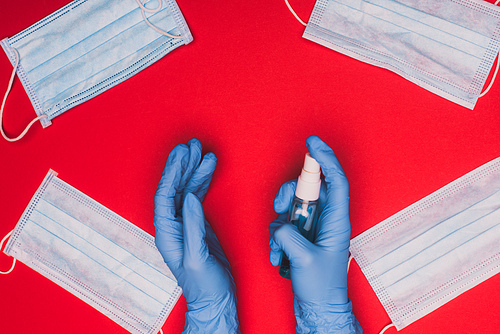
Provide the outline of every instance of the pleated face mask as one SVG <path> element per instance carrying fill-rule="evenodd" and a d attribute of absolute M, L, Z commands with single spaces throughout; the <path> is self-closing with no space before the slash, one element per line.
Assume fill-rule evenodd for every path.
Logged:
<path fill-rule="evenodd" d="M 483 0 L 317 0 L 303 37 L 356 59 L 395 72 L 410 81 L 444 98 L 473 110 L 477 101 L 489 88 L 481 92 L 500 48 L 500 8 Z M 292 10 L 287 0 L 285 0 L 293 14 L 305 25 Z M 498 72 L 498 63 L 495 72 Z"/>
<path fill-rule="evenodd" d="M 352 239 L 350 251 L 388 314 L 394 326 L 399 330 L 435 310 L 461 294 L 500 272 L 500 157 L 456 180 Z"/>
<path fill-rule="evenodd" d="M 176 48 L 192 41 L 191 33 L 175 0 L 76 0 L 12 37 L 3 39 L 0 44 L 14 67 L 8 89 L 2 104 L 0 116 L 1 121 L 6 99 L 16 72 L 28 95 L 38 117 L 32 121 L 25 131 L 39 119 L 43 127 L 49 126 L 52 119 L 73 107 L 92 98 L 127 79 L 155 62 Z M 10 141 L 15 140 L 8 137 L 0 125 L 3 137 Z"/>
<path fill-rule="evenodd" d="M 152 334 L 158 332 L 181 294 L 181 290 L 157 249 L 152 236 L 108 209 L 58 178 L 55 172 L 50 170 L 12 232 L 4 252 L 23 263 L 93 307 L 130 332 L 136 334 Z"/>

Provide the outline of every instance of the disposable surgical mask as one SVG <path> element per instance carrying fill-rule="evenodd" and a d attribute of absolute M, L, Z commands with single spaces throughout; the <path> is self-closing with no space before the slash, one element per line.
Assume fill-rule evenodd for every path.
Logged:
<path fill-rule="evenodd" d="M 152 236 L 58 178 L 55 172 L 49 171 L 16 225 L 9 239 L 4 252 L 18 260 L 90 305 L 130 332 L 136 334 L 151 334 L 159 331 L 181 294 L 181 289 L 159 253 Z"/>
<path fill-rule="evenodd" d="M 410 81 L 444 98 L 468 108 L 473 109 L 479 97 L 485 94 L 491 85 L 482 93 L 481 92 L 500 48 L 500 8 L 482 0 L 317 0 L 307 26 L 295 13 L 286 0 L 291 11 L 306 27 L 303 37 L 356 59 L 395 72 Z M 495 73 L 499 72 L 497 63 Z"/>
<path fill-rule="evenodd" d="M 12 37 L 3 39 L 0 44 L 14 67 L 8 89 L 3 101 L 0 113 L 0 130 L 6 140 L 12 141 L 22 138 L 31 125 L 39 120 L 44 128 L 50 125 L 52 119 L 73 107 L 92 98 L 129 78 L 158 60 L 176 48 L 192 41 L 191 33 L 175 0 L 75 0 L 21 32 Z M 6 135 L 1 125 L 6 99 L 12 85 L 16 72 L 35 110 L 37 116 L 19 137 L 12 139 Z"/>
<path fill-rule="evenodd" d="M 399 330 L 435 310 L 466 291 L 500 272 L 500 158 L 497 158 L 454 181 L 352 239 L 350 251 L 388 314 L 394 326 Z"/>

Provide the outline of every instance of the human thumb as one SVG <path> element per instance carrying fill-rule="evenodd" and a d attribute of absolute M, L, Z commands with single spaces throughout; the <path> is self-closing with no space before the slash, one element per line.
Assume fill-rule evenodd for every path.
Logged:
<path fill-rule="evenodd" d="M 206 234 L 203 208 L 199 199 L 193 193 L 188 193 L 184 199 L 183 208 L 183 221 L 184 243 L 184 266 L 188 265 L 190 267 L 196 268 L 205 262 L 209 255 L 208 248 L 205 239 Z"/>
<path fill-rule="evenodd" d="M 289 223 L 281 223 L 275 220 L 270 226 L 272 240 L 283 250 L 289 259 L 293 267 L 301 266 L 311 255 L 310 248 L 314 245 L 303 236 L 300 233 L 296 227 Z"/>

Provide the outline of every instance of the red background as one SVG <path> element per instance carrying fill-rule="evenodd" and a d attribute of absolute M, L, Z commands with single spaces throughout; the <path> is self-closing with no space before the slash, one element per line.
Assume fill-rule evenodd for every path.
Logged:
<path fill-rule="evenodd" d="M 295 20 L 282 0 L 266 1 L 179 1 L 179 5 L 194 36 L 193 43 L 181 47 L 127 81 L 54 119 L 53 125 L 45 129 L 36 124 L 24 139 L 14 144 L 0 139 L 0 234 L 4 235 L 13 228 L 49 168 L 56 170 L 61 178 L 153 235 L 153 196 L 168 154 L 175 145 L 195 137 L 201 139 L 205 152 L 212 151 L 219 157 L 210 192 L 204 203 L 207 217 L 215 230 L 230 261 L 237 288 L 239 317 L 243 333 L 290 333 L 294 332 L 293 297 L 290 281 L 281 278 L 269 262 L 268 223 L 274 219 L 273 198 L 281 183 L 298 175 L 306 148 L 305 138 L 316 133 L 334 149 L 350 181 L 352 231 L 354 236 L 464 174 L 500 155 L 500 81 L 471 111 L 437 96 L 386 70 L 367 65 L 302 38 L 304 27 Z M 12 274 L 0 277 L 0 317 L 3 333 L 125 333 L 123 329 L 78 299 L 20 263 Z M 406 328 L 402 333 L 494 333 L 500 328 L 499 312 L 500 279 L 497 275 Z M 356 315 L 367 334 L 378 333 L 390 320 L 357 265 L 353 263 L 349 276 L 349 291 Z M 2 1 L 0 5 L 0 37 L 10 37 L 66 4 L 65 0 Z M 21 84 L 17 79 L 6 106 L 4 127 L 11 136 L 18 134 L 35 115 Z M 181 333 L 184 324 L 185 300 L 181 299 L 163 328 L 166 333 Z M 0 58 L 0 91 L 4 92 L 12 67 L 2 52 Z M 314 5 L 314 0 L 296 0 L 291 3 L 302 18 L 307 19 Z M 11 260 L 1 253 L 0 268 L 8 268 Z"/>

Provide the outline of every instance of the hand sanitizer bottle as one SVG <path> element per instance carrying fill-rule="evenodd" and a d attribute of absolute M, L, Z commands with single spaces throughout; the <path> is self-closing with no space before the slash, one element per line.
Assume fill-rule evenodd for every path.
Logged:
<path fill-rule="evenodd" d="M 307 153 L 305 157 L 304 166 L 298 179 L 294 198 L 292 201 L 288 218 L 289 222 L 296 226 L 299 232 L 311 242 L 315 242 L 318 201 L 321 184 L 321 172 L 320 167 L 316 160 Z M 282 254 L 279 271 L 281 276 L 290 279 L 290 263 L 288 258 L 284 252 Z"/>

